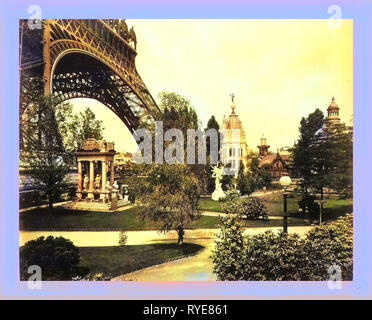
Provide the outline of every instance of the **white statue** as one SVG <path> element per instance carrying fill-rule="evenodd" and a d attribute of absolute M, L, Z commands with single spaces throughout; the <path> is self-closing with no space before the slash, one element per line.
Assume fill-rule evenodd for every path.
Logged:
<path fill-rule="evenodd" d="M 118 196 L 119 186 L 116 180 L 115 180 L 112 186 L 113 198 L 116 198 L 117 200 Z"/>
<path fill-rule="evenodd" d="M 112 186 L 115 191 L 118 191 L 119 190 L 119 186 L 116 180 L 115 180 Z"/>
<path fill-rule="evenodd" d="M 220 169 L 217 164 L 216 166 L 212 166 L 213 170 L 213 172 L 212 177 L 215 178 L 215 190 L 212 194 L 212 200 L 219 201 L 217 200 L 221 199 L 225 198 L 225 194 L 223 190 L 222 189 L 221 181 L 223 176 L 224 169 L 223 165 Z"/>
<path fill-rule="evenodd" d="M 86 173 L 84 178 L 83 185 L 83 189 L 86 190 L 88 189 L 89 183 L 89 179 L 87 174 Z"/>

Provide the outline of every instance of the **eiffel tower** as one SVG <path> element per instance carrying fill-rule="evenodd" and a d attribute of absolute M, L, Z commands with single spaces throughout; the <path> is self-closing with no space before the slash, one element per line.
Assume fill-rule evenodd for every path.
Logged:
<path fill-rule="evenodd" d="M 41 28 L 32 30 L 28 27 L 27 20 L 20 20 L 20 68 L 21 92 L 20 114 L 21 116 L 25 108 L 35 97 L 21 93 L 34 91 L 24 87 L 28 82 L 23 80 L 27 77 L 38 77 L 42 80 L 38 88 L 40 95 L 53 95 L 61 102 L 74 98 L 92 98 L 101 102 L 117 115 L 132 133 L 143 123 L 150 119 L 152 113 L 158 111 L 158 107 L 146 86 L 137 71 L 135 64 L 137 40 L 133 27 L 129 29 L 125 21 L 117 19 L 111 20 L 66 20 L 41 20 Z"/>

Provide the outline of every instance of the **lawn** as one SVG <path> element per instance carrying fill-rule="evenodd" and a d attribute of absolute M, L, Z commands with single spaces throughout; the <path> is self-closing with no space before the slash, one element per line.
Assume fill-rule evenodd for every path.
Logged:
<path fill-rule="evenodd" d="M 148 221 L 140 221 L 137 217 L 134 208 L 115 213 L 76 211 L 66 210 L 60 207 L 56 207 L 52 216 L 50 216 L 48 211 L 45 207 L 20 214 L 20 230 L 29 231 L 117 231 L 159 230 L 160 223 Z M 193 222 L 190 229 L 202 229 L 215 228 L 219 221 L 219 217 L 207 216 L 202 216 L 200 220 Z"/>
<path fill-rule="evenodd" d="M 351 213 L 353 209 L 352 199 L 345 199 L 347 200 L 338 199 L 334 196 L 326 202 L 324 209 L 324 219 L 335 219 L 347 213 Z M 260 198 L 264 203 L 268 209 L 269 213 L 269 217 L 272 216 L 279 216 L 283 215 L 283 198 L 281 193 L 275 193 Z M 289 216 L 296 218 L 303 218 L 304 214 L 298 212 L 298 201 L 300 198 L 299 194 L 294 197 L 288 197 L 288 212 Z M 199 203 L 199 209 L 204 211 L 223 212 L 220 206 L 220 202 L 209 199 L 202 199 Z"/>
<path fill-rule="evenodd" d="M 212 200 L 210 199 L 201 199 L 199 202 L 199 210 L 203 211 L 222 212 L 224 211 L 220 208 L 221 202 Z"/>
<path fill-rule="evenodd" d="M 195 253 L 204 248 L 203 246 L 191 243 L 185 243 L 181 246 L 173 243 L 169 244 L 132 245 L 121 247 L 117 246 L 105 247 L 79 247 L 80 255 L 80 267 L 88 267 L 91 274 L 99 273 L 103 273 L 103 276 L 114 277 L 137 270 L 162 263 L 168 259 Z"/>

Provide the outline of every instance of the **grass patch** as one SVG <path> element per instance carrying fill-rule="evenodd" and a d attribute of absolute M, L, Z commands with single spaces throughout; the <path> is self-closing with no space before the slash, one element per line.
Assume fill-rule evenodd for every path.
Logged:
<path fill-rule="evenodd" d="M 20 214 L 20 230 L 27 231 L 115 231 L 127 231 L 150 230 L 160 230 L 160 224 L 152 221 L 140 221 L 137 216 L 134 208 L 115 213 L 79 211 L 66 210 L 60 207 L 55 207 L 53 215 L 49 215 L 48 209 L 41 208 Z M 202 216 L 200 220 L 193 222 L 190 229 L 194 229 L 215 228 L 219 222 L 219 218 L 210 216 Z"/>
<path fill-rule="evenodd" d="M 352 199 L 339 199 L 338 200 L 336 196 L 332 196 L 325 205 L 324 210 L 323 216 L 325 220 L 331 220 L 336 219 L 341 216 L 353 211 L 353 203 Z M 273 194 L 269 194 L 263 197 L 259 197 L 264 203 L 268 209 L 269 216 L 283 216 L 283 197 L 281 193 L 275 193 Z M 306 217 L 304 214 L 298 212 L 298 202 L 301 196 L 295 193 L 294 197 L 289 197 L 287 201 L 288 207 L 288 214 L 290 217 L 302 219 Z M 209 199 L 202 199 L 199 203 L 199 209 L 203 211 L 223 212 L 220 206 L 221 204 L 220 202 Z M 318 213 L 312 215 L 307 218 L 314 219 L 318 219 Z"/>
<path fill-rule="evenodd" d="M 161 244 L 139 245 L 134 245 L 121 247 L 117 246 L 105 247 L 79 247 L 81 260 L 79 265 L 83 267 L 88 267 L 91 274 L 102 273 L 106 276 L 110 277 L 114 277 L 137 270 L 162 263 L 167 259 L 195 253 L 204 248 L 203 246 L 191 243 L 185 243 L 182 245 L 172 244 Z"/>
<path fill-rule="evenodd" d="M 222 204 L 218 201 L 216 201 L 209 199 L 201 199 L 199 202 L 199 210 L 204 211 L 219 212 L 223 212 L 220 205 Z"/>

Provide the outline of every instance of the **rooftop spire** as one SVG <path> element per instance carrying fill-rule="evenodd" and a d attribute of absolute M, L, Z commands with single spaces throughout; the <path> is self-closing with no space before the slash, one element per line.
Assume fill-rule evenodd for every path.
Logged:
<path fill-rule="evenodd" d="M 230 94 L 232 103 L 231 107 L 232 111 L 232 114 L 235 114 L 235 107 L 236 109 L 234 102 L 235 95 L 236 94 L 232 93 Z"/>

